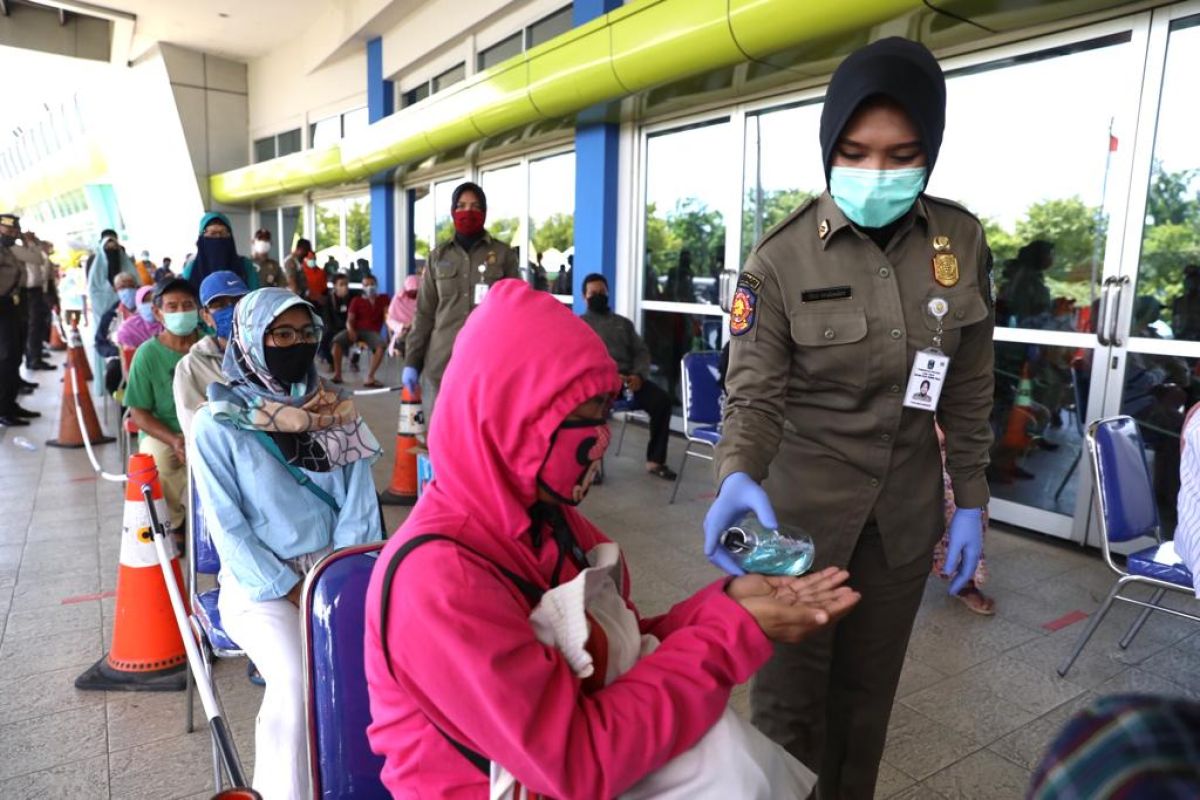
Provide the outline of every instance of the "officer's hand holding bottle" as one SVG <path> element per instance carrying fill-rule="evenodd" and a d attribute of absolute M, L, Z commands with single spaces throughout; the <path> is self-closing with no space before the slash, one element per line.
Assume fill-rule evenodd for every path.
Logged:
<path fill-rule="evenodd" d="M 956 595 L 973 579 L 982 553 L 982 508 L 970 509 L 958 508 L 952 517 L 949 528 L 949 539 L 943 574 L 947 577 L 957 574 L 949 587 L 949 595 Z"/>
<path fill-rule="evenodd" d="M 745 472 L 733 472 L 725 478 L 713 503 L 706 515 L 704 523 L 705 541 L 705 554 L 713 564 L 730 574 L 743 575 L 745 571 L 721 544 L 722 534 L 745 517 L 751 511 L 766 529 L 776 529 L 778 525 L 775 514 L 765 490 Z"/>
<path fill-rule="evenodd" d="M 744 575 L 731 580 L 724 591 L 753 616 L 765 634 L 773 641 L 794 643 L 819 629 L 836 621 L 846 614 L 860 599 L 860 594 L 844 584 L 850 575 L 844 570 L 831 567 L 817 573 L 800 577 L 752 575 Z"/>
<path fill-rule="evenodd" d="M 419 394 L 419 373 L 417 369 L 410 366 L 405 366 L 402 372 L 402 383 L 405 389 L 409 391 L 414 396 Z"/>

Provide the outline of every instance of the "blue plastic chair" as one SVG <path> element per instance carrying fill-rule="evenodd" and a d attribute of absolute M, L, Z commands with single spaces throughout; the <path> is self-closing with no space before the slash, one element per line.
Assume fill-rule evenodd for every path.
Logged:
<path fill-rule="evenodd" d="M 1095 421 L 1088 426 L 1086 438 L 1099 513 L 1102 549 L 1105 561 L 1118 578 L 1100 609 L 1094 614 L 1076 645 L 1057 670 L 1060 676 L 1065 676 L 1115 601 L 1129 603 L 1144 608 L 1118 645 L 1123 649 L 1129 646 L 1152 612 L 1157 611 L 1200 622 L 1200 616 L 1161 606 L 1160 601 L 1168 590 L 1194 596 L 1193 577 L 1177 556 L 1171 542 L 1163 542 L 1153 488 L 1153 478 L 1146 460 L 1144 442 L 1132 417 L 1122 415 Z M 1157 543 L 1127 556 L 1124 570 L 1113 561 L 1111 544 L 1131 541 L 1146 536 L 1153 536 Z M 1124 596 L 1122 592 L 1127 586 L 1144 585 L 1154 589 L 1148 602 Z"/>
<path fill-rule="evenodd" d="M 206 527 L 192 473 L 189 468 L 187 492 L 189 500 L 187 508 L 187 593 L 189 600 L 189 623 L 199 643 L 209 685 L 213 691 L 214 696 L 218 696 L 212 676 L 212 666 L 216 658 L 232 658 L 244 656 L 244 652 L 222 627 L 218 605 L 220 586 L 199 592 L 197 579 L 200 574 L 216 576 L 219 572 L 221 564 L 219 555 Z M 193 708 L 195 688 L 193 672 L 189 668 L 186 672 L 186 731 L 190 734 L 194 729 Z M 222 787 L 221 757 L 218 743 L 213 739 L 214 790 L 219 792 Z"/>
<path fill-rule="evenodd" d="M 619 457 L 622 449 L 626 428 L 630 419 L 635 419 L 648 426 L 650 419 L 648 412 L 636 408 L 634 400 L 625 398 L 623 391 L 613 403 L 610 412 L 611 416 L 622 420 L 614 455 Z"/>
<path fill-rule="evenodd" d="M 722 409 L 722 396 L 719 367 L 720 352 L 716 351 L 694 351 L 685 355 L 681 362 L 682 384 L 682 399 L 684 430 L 687 440 L 669 502 L 674 503 L 689 457 L 694 457 L 709 461 L 713 461 L 715 449 L 720 440 L 720 428 Z"/>
<path fill-rule="evenodd" d="M 305 689 L 310 769 L 314 796 L 319 800 L 352 799 L 389 800 L 390 795 L 379 777 L 385 760 L 371 751 L 365 731 L 371 720 L 364 662 L 365 605 L 369 580 L 383 541 L 339 549 L 325 557 L 310 570 L 304 585 L 302 606 Z"/>

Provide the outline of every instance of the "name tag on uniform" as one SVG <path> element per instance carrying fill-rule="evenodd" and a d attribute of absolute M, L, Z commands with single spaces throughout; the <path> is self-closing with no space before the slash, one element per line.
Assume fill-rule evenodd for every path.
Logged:
<path fill-rule="evenodd" d="M 474 286 L 474 291 L 473 304 L 478 305 L 483 302 L 490 288 L 488 284 L 484 283 L 476 283 Z"/>
<path fill-rule="evenodd" d="M 950 358 L 938 349 L 925 349 L 917 352 L 910 372 L 903 405 L 910 408 L 929 411 L 936 410 L 948 370 Z"/>
<path fill-rule="evenodd" d="M 802 291 L 801 296 L 802 303 L 832 300 L 848 299 L 852 297 L 852 288 L 849 286 L 837 286 L 812 290 Z"/>

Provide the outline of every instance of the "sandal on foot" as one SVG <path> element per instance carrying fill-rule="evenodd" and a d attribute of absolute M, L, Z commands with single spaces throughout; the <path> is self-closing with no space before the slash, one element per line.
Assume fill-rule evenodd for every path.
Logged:
<path fill-rule="evenodd" d="M 384 385 L 376 380 L 372 379 L 364 383 L 363 386 L 365 388 L 383 388 Z"/>
<path fill-rule="evenodd" d="M 664 464 L 647 470 L 648 474 L 665 479 L 666 480 L 674 481 L 677 477 L 676 473 Z"/>
<path fill-rule="evenodd" d="M 993 600 L 982 593 L 977 587 L 972 585 L 965 588 L 958 593 L 957 597 L 971 612 L 984 616 L 991 616 L 995 614 L 995 604 Z"/>
<path fill-rule="evenodd" d="M 334 384 L 339 384 L 339 385 L 343 383 L 343 379 L 340 377 L 333 377 L 329 380 Z"/>

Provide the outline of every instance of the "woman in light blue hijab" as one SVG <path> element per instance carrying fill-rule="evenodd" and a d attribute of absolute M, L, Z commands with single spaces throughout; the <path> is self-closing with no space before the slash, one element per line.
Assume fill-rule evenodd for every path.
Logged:
<path fill-rule="evenodd" d="M 226 631 L 246 650 L 267 683 L 257 722 L 254 786 L 266 799 L 311 796 L 307 764 L 298 601 L 306 572 L 332 549 L 382 539 L 381 516 L 370 469 L 381 449 L 347 395 L 336 391 L 318 377 L 313 363 L 323 326 L 311 305 L 286 289 L 268 288 L 249 293 L 238 303 L 222 369 L 229 384 L 210 383 L 207 403 L 196 412 L 189 458 L 207 526 L 222 561 L 219 610 Z"/>
<path fill-rule="evenodd" d="M 90 310 L 91 319 L 97 320 L 119 300 L 113 285 L 113 281 L 117 275 L 123 272 L 130 274 L 138 285 L 142 284 L 137 268 L 114 236 L 105 236 L 99 241 L 88 276 L 88 284 L 87 293 Z"/>

